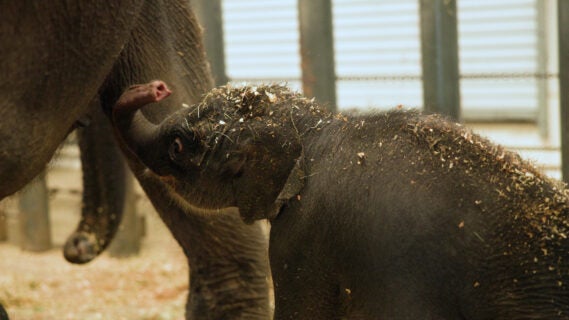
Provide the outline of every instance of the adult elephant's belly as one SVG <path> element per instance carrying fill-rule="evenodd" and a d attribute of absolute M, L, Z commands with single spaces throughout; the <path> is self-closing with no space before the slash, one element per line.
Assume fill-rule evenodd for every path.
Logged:
<path fill-rule="evenodd" d="M 0 109 L 0 118 L 9 120 L 0 120 L 0 139 L 2 146 L 0 150 L 0 200 L 20 189 L 43 170 L 71 128 L 73 121 L 62 119 L 58 121 L 52 122 L 51 115 L 40 112 L 40 116 L 33 119 L 20 118 L 20 115 L 6 112 L 10 108 L 2 105 Z"/>
<path fill-rule="evenodd" d="M 87 112 L 89 102 L 97 93 L 129 37 L 143 1 L 139 0 L 118 0 L 111 6 L 97 2 L 88 2 L 76 6 L 70 3 L 61 9 L 62 4 L 42 2 L 33 3 L 9 1 L 0 3 L 0 12 L 4 13 L 0 23 L 0 44 L 0 142 L 0 199 L 16 192 L 43 170 L 78 118 Z"/>

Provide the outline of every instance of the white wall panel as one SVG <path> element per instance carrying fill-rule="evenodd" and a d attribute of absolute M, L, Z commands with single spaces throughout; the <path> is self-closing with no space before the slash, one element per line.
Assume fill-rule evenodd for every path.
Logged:
<path fill-rule="evenodd" d="M 536 0 L 458 0 L 458 19 L 462 106 L 466 118 L 492 119 L 493 117 L 506 118 L 536 119 L 538 107 L 538 87 L 535 75 L 544 71 L 538 69 L 538 25 Z M 421 56 L 418 0 L 332 0 L 333 8 L 336 74 L 338 78 L 337 87 L 337 103 L 340 110 L 357 107 L 386 109 L 399 105 L 418 107 L 422 106 Z M 251 82 L 286 81 L 299 89 L 301 73 L 300 65 L 297 4 L 295 0 L 272 1 L 268 0 L 223 0 L 223 9 L 227 72 L 230 78 L 238 82 L 245 81 Z"/>
<path fill-rule="evenodd" d="M 466 118 L 513 118 L 537 120 L 538 100 L 538 86 L 534 75 L 538 73 L 537 20 L 536 0 L 503 0 L 495 1 L 461 0 L 458 3 L 458 19 L 461 84 L 462 106 Z"/>
<path fill-rule="evenodd" d="M 338 105 L 340 110 L 353 108 L 368 109 L 372 108 L 387 109 L 400 105 L 420 107 L 422 103 L 422 86 L 420 81 L 421 69 L 421 58 L 418 7 L 418 1 L 412 0 L 357 1 L 349 0 L 333 0 L 336 71 L 339 80 L 337 84 Z"/>
<path fill-rule="evenodd" d="M 263 0 L 250 0 L 246 1 L 234 0 L 223 0 L 223 15 L 227 74 L 231 80 L 256 81 L 262 80 L 264 82 L 284 80 L 297 80 L 301 78 L 299 49 L 298 18 L 296 0 L 281 0 L 277 1 Z"/>

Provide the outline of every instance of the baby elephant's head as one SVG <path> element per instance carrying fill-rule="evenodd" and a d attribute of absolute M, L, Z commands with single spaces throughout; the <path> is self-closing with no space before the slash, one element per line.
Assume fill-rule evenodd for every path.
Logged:
<path fill-rule="evenodd" d="M 159 124 L 154 124 L 147 120 L 139 109 L 147 104 L 155 104 L 157 109 L 170 94 L 167 85 L 161 81 L 154 81 L 148 84 L 133 86 L 125 91 L 114 107 L 113 112 L 114 125 L 128 149 L 177 193 L 179 197 L 191 204 L 206 209 L 217 209 L 233 206 L 238 207 L 243 218 L 247 222 L 275 215 L 283 204 L 283 190 L 291 178 L 291 172 L 295 172 L 293 180 L 300 179 L 297 168 L 302 149 L 299 136 L 292 117 L 292 109 L 288 103 L 290 99 L 298 99 L 298 95 L 281 86 L 271 86 L 254 88 L 248 87 L 236 89 L 225 87 L 214 89 L 204 96 L 201 102 L 192 106 L 185 106 Z"/>

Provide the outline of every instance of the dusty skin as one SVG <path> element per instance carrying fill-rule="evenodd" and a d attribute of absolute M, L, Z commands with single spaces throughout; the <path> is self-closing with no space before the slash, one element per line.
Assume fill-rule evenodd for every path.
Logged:
<path fill-rule="evenodd" d="M 22 252 L 18 247 L 4 242 L 0 244 L 0 301 L 7 309 L 11 320 L 60 320 L 129 319 L 154 320 L 184 319 L 184 310 L 188 288 L 188 271 L 185 256 L 145 198 L 139 201 L 140 207 L 146 214 L 148 232 L 143 243 L 141 254 L 137 257 L 121 259 L 112 258 L 106 253 L 87 265 L 73 265 L 64 260 L 60 247 L 69 231 L 74 228 L 78 211 L 52 212 L 53 237 L 55 244 L 54 248 L 45 253 Z"/>
<path fill-rule="evenodd" d="M 367 115 L 331 115 L 316 103 L 281 86 L 233 87 L 224 86 L 210 91 L 200 103 L 173 115 L 158 126 L 135 114 L 118 129 L 146 165 L 158 175 L 176 177 L 170 186 L 190 203 L 210 209 L 237 206 L 244 221 L 272 217 L 269 252 L 276 297 L 275 319 L 464 319 L 475 320 L 569 319 L 569 278 L 567 258 L 569 227 L 569 194 L 564 185 L 545 176 L 531 163 L 457 124 L 435 115 L 423 115 L 416 111 L 397 110 Z"/>

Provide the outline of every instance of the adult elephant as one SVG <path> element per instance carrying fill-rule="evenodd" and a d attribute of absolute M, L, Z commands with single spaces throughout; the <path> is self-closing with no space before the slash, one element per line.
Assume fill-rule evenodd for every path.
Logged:
<path fill-rule="evenodd" d="M 212 84 L 201 40 L 200 29 L 187 1 L 165 0 L 148 1 L 140 0 L 86 1 L 5 1 L 1 3 L 0 38 L 0 95 L 0 138 L 3 143 L 0 149 L 0 199 L 15 192 L 43 170 L 60 143 L 75 126 L 78 119 L 95 109 L 109 110 L 124 89 L 134 83 L 140 83 L 159 78 L 171 83 L 179 99 L 170 109 L 148 110 L 146 115 L 157 123 L 184 103 L 194 103 Z M 259 225 L 244 226 L 235 212 L 228 212 L 225 217 L 209 219 L 192 208 L 177 206 L 173 196 L 158 183 L 157 177 L 135 166 L 130 167 L 174 236 L 183 248 L 190 266 L 190 288 L 186 316 L 193 319 L 236 318 L 269 318 L 266 252 L 265 240 Z"/>

